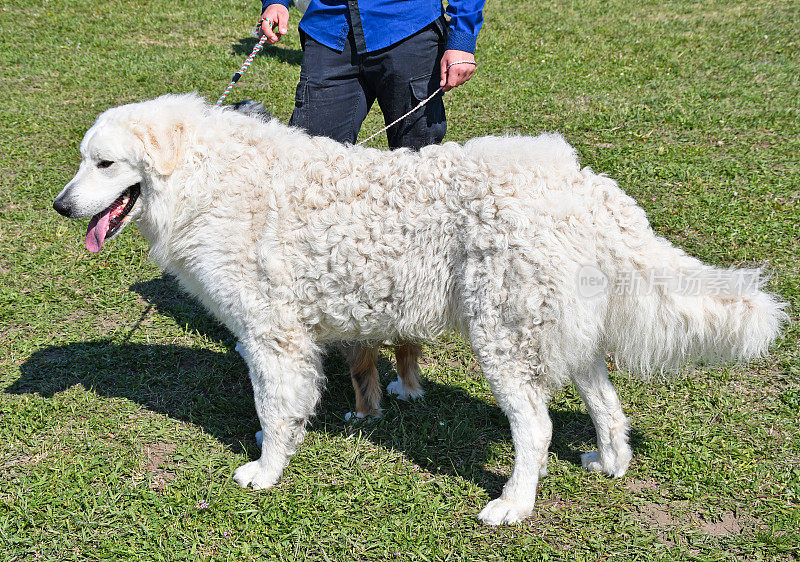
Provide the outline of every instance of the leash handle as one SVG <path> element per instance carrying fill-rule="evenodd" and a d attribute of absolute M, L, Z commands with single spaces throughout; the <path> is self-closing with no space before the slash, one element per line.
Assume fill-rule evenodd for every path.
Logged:
<path fill-rule="evenodd" d="M 234 86 L 245 72 L 247 71 L 255 57 L 267 41 L 267 37 L 265 33 L 254 47 L 250 55 L 246 59 L 240 69 L 234 74 L 230 83 L 214 105 L 221 105 Z M 258 23 L 256 29 L 260 28 L 261 24 L 265 21 L 265 18 L 261 18 Z"/>
<path fill-rule="evenodd" d="M 361 145 L 365 143 L 396 124 L 410 115 L 422 107 L 426 104 L 438 94 L 442 91 L 442 87 L 440 87 L 424 100 L 420 102 L 412 109 L 382 129 L 373 134 L 367 138 L 357 143 L 355 146 Z"/>

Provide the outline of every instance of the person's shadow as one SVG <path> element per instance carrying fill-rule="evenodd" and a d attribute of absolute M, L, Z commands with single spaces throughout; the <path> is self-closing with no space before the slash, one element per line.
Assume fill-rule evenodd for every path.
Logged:
<path fill-rule="evenodd" d="M 161 313 L 172 317 L 189 332 L 196 334 L 224 351 L 200 349 L 171 344 L 115 343 L 108 340 L 69 343 L 39 349 L 22 364 L 21 377 L 5 391 L 14 394 L 35 393 L 48 398 L 78 383 L 102 396 L 124 398 L 172 418 L 196 424 L 235 451 L 245 450 L 253 459 L 259 454 L 252 436 L 259 428 L 246 366 L 233 347 L 235 343 L 231 334 L 207 314 L 198 303 L 181 292 L 175 281 L 167 276 L 135 284 L 131 287 Z M 323 367 L 329 381 L 310 429 L 335 434 L 348 434 L 359 431 L 375 444 L 402 452 L 423 470 L 467 478 L 497 496 L 510 473 L 501 474 L 484 468 L 497 454 L 511 447 L 510 430 L 505 416 L 495 404 L 473 397 L 460 388 L 429 381 L 424 381 L 425 399 L 409 403 L 383 397 L 384 417 L 373 422 L 354 425 L 344 420 L 344 413 L 354 409 L 354 400 L 346 363 L 339 352 L 332 348 L 326 357 Z M 550 449 L 561 459 L 580 464 L 580 450 L 593 449 L 594 431 L 587 413 L 550 408 L 555 434 Z M 383 387 L 396 376 L 389 361 L 382 359 L 378 364 Z M 641 439 L 634 430 L 631 443 L 636 448 Z"/>

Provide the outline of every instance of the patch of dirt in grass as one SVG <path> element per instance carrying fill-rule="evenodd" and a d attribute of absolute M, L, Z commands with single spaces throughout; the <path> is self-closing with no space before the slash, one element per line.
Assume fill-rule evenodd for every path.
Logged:
<path fill-rule="evenodd" d="M 512 471 L 513 467 L 507 464 L 500 463 L 492 465 L 486 465 L 485 467 L 487 471 L 500 478 L 506 479 L 510 478 Z"/>
<path fill-rule="evenodd" d="M 673 517 L 662 505 L 652 503 L 648 503 L 640 507 L 638 511 L 642 519 L 646 522 L 658 528 L 664 528 L 678 525 L 678 520 Z"/>
<path fill-rule="evenodd" d="M 692 518 L 694 524 L 698 526 L 703 533 L 715 537 L 736 535 L 741 533 L 745 522 L 740 520 L 732 512 L 726 512 L 721 517 L 719 521 L 709 521 L 701 516 L 694 515 Z"/>
<path fill-rule="evenodd" d="M 676 544 L 668 535 L 668 531 L 674 528 L 678 525 L 678 521 L 661 505 L 653 503 L 648 503 L 638 508 L 639 515 L 644 527 L 650 528 L 659 538 L 665 544 L 670 547 Z"/>
<path fill-rule="evenodd" d="M 0 464 L 0 469 L 5 471 L 10 469 L 11 471 L 25 467 L 36 465 L 47 456 L 46 453 L 41 453 L 36 455 L 23 455 L 16 458 L 12 458 Z"/>
<path fill-rule="evenodd" d="M 86 310 L 81 309 L 72 312 L 63 318 L 63 324 L 72 327 L 88 324 L 93 327 L 100 327 L 106 332 L 111 332 L 122 327 L 119 320 L 113 316 L 100 315 Z"/>
<path fill-rule="evenodd" d="M 174 479 L 175 475 L 174 471 L 170 470 L 167 463 L 178 446 L 174 443 L 160 442 L 145 444 L 144 448 L 145 460 L 145 471 L 152 476 L 151 487 L 155 492 L 161 492 L 166 486 L 168 482 Z"/>
<path fill-rule="evenodd" d="M 761 526 L 762 522 L 756 518 L 747 515 L 737 516 L 733 512 L 727 511 L 712 519 L 693 511 L 686 512 L 686 502 L 671 502 L 664 504 L 648 503 L 638 507 L 638 513 L 644 525 L 651 527 L 665 543 L 671 543 L 666 534 L 671 530 L 677 529 L 690 530 L 694 529 L 715 538 L 738 535 L 746 529 L 751 529 Z"/>

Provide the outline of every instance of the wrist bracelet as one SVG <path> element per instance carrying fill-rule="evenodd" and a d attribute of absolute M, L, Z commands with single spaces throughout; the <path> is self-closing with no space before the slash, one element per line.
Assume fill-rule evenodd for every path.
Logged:
<path fill-rule="evenodd" d="M 465 60 L 461 61 L 458 61 L 451 63 L 447 65 L 446 70 L 449 70 L 452 66 L 460 64 L 470 64 L 476 67 L 477 67 L 477 62 L 473 61 Z"/>

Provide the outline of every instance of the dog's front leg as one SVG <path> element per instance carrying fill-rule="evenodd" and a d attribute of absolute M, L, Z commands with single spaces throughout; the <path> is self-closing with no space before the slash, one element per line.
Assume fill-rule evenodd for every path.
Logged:
<path fill-rule="evenodd" d="M 317 348 L 304 337 L 293 338 L 289 341 L 283 337 L 280 342 L 263 337 L 240 340 L 242 355 L 248 363 L 250 376 L 253 387 L 255 404 L 262 430 L 261 457 L 238 468 L 233 475 L 234 480 L 243 487 L 251 486 L 255 489 L 269 488 L 277 482 L 289 459 L 303 439 L 308 418 L 312 415 L 320 397 L 323 380 Z"/>

